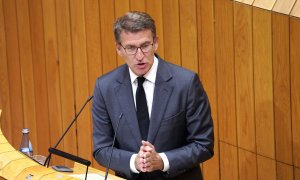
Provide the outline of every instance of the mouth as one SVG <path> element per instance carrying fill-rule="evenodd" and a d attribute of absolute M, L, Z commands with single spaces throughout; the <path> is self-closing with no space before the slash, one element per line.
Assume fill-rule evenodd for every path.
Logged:
<path fill-rule="evenodd" d="M 141 69 L 145 68 L 147 64 L 145 63 L 139 63 L 135 65 L 140 69 Z"/>

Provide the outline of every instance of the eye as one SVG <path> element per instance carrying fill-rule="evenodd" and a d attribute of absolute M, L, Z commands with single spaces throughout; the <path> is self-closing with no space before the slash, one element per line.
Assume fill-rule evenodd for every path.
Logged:
<path fill-rule="evenodd" d="M 125 49 L 131 50 L 135 50 L 137 48 L 134 46 L 128 46 L 124 48 L 127 48 Z"/>
<path fill-rule="evenodd" d="M 140 47 L 142 48 L 146 48 L 151 45 L 147 43 L 148 44 L 144 44 Z"/>

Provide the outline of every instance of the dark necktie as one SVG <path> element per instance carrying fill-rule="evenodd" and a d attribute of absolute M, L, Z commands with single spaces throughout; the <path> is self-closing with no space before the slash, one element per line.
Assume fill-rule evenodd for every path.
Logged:
<path fill-rule="evenodd" d="M 142 137 L 143 140 L 147 140 L 149 125 L 149 116 L 147 104 L 145 93 L 143 86 L 145 79 L 144 77 L 138 77 L 137 79 L 138 81 L 138 85 L 136 93 L 136 99 L 137 117 L 138 121 L 140 130 Z"/>

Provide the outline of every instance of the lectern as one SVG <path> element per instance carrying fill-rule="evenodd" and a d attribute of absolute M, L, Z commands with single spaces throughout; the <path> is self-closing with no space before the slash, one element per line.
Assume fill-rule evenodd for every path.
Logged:
<path fill-rule="evenodd" d="M 58 172 L 50 168 L 45 167 L 36 162 L 12 147 L 4 136 L 0 127 L 0 180 L 1 180 L 1 176 L 6 179 L 29 179 L 33 180 L 38 179 L 57 179 L 62 180 L 69 179 L 67 180 L 74 179 L 78 179 L 76 175 L 83 174 L 85 173 L 85 167 L 75 162 L 73 169 L 73 173 Z M 93 168 L 89 168 L 89 173 L 93 173 L 99 175 L 101 175 L 104 179 L 105 172 Z M 123 179 L 110 174 L 108 178 L 111 180 L 120 180 Z"/>

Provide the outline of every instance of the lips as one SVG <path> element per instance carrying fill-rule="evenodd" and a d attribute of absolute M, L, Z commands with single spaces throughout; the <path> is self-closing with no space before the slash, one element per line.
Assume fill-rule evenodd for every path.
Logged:
<path fill-rule="evenodd" d="M 138 63 L 137 66 L 139 69 L 143 69 L 147 67 L 145 66 L 148 64 L 144 63 Z"/>

